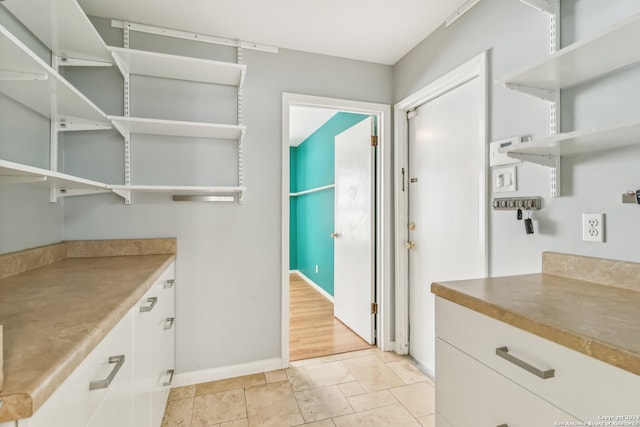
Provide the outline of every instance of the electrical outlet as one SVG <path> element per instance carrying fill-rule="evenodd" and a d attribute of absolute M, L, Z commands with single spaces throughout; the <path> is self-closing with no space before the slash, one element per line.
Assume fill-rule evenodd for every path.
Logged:
<path fill-rule="evenodd" d="M 583 229 L 583 241 L 598 242 L 604 242 L 604 234 L 605 230 L 604 223 L 604 214 L 600 213 L 583 213 L 582 227 Z"/>

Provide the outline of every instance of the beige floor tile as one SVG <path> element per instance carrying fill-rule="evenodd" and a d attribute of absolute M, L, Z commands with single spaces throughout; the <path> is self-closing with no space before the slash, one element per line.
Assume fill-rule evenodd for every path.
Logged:
<path fill-rule="evenodd" d="M 344 365 L 343 363 L 338 361 L 339 362 L 333 362 L 317 365 L 310 365 L 305 368 L 310 378 L 316 387 L 321 387 L 356 381 Z"/>
<path fill-rule="evenodd" d="M 367 356 L 358 358 L 345 360 L 343 362 L 354 377 L 367 392 L 377 391 L 399 386 L 405 383 L 394 373 L 376 356 Z"/>
<path fill-rule="evenodd" d="M 334 422 L 330 419 L 326 419 L 319 421 L 310 423 L 306 423 L 305 422 L 304 427 L 335 427 L 335 426 Z"/>
<path fill-rule="evenodd" d="M 417 418 L 418 422 L 424 427 L 435 427 L 435 414 L 433 414 L 426 416 Z"/>
<path fill-rule="evenodd" d="M 255 374 L 216 381 L 198 384 L 196 386 L 196 396 L 221 392 L 239 389 L 256 385 L 265 384 L 266 382 L 263 372 L 258 374 Z"/>
<path fill-rule="evenodd" d="M 337 427 L 420 427 L 420 425 L 412 415 L 401 405 L 393 405 L 366 411 L 334 418 L 333 421 Z"/>
<path fill-rule="evenodd" d="M 163 422 L 162 427 L 190 427 L 192 418 L 194 403 L 194 398 L 190 398 L 186 399 L 169 401 L 167 404 L 165 416 Z"/>
<path fill-rule="evenodd" d="M 378 355 L 381 360 L 386 363 L 406 359 L 406 356 L 399 355 L 396 353 L 392 351 L 379 351 Z"/>
<path fill-rule="evenodd" d="M 407 410 L 415 417 L 422 417 L 435 413 L 435 388 L 428 382 L 421 382 L 391 389 L 390 391 Z"/>
<path fill-rule="evenodd" d="M 381 391 L 355 396 L 347 398 L 353 409 L 357 412 L 363 411 L 380 407 L 387 406 L 398 403 L 398 400 L 387 390 L 381 390 Z"/>
<path fill-rule="evenodd" d="M 243 389 L 234 390 L 200 396 L 195 396 L 192 423 L 192 427 L 204 427 L 219 423 L 232 421 L 247 417 L 244 391 Z"/>
<path fill-rule="evenodd" d="M 344 383 L 338 385 L 341 391 L 345 397 L 349 397 L 367 393 L 360 385 L 356 380 L 352 382 Z"/>
<path fill-rule="evenodd" d="M 264 372 L 266 383 L 271 383 L 283 381 L 287 381 L 288 379 L 285 370 L 275 370 L 277 371 Z"/>
<path fill-rule="evenodd" d="M 304 422 L 297 403 L 290 386 L 289 382 L 277 382 L 274 383 L 250 387 L 245 389 L 249 426 L 254 427 L 258 426 L 263 427 L 284 427 L 298 425 Z"/>
<path fill-rule="evenodd" d="M 246 418 L 242 419 L 229 422 L 222 423 L 221 422 L 220 427 L 248 427 L 248 420 L 249 419 Z"/>
<path fill-rule="evenodd" d="M 325 363 L 329 362 L 340 361 L 357 358 L 369 356 L 377 356 L 380 351 L 376 348 L 372 348 L 370 349 L 361 350 L 350 352 L 337 354 L 329 356 L 326 356 L 323 358 Z"/>
<path fill-rule="evenodd" d="M 323 387 L 294 393 L 302 414 L 304 418 L 305 422 L 311 422 L 338 416 L 348 414 L 353 412 L 352 408 L 337 386 L 333 386 Z"/>
<path fill-rule="evenodd" d="M 386 366 L 393 371 L 396 375 L 402 379 L 405 384 L 411 384 L 428 380 L 428 377 L 407 359 L 402 359 L 392 362 L 386 363 Z"/>
<path fill-rule="evenodd" d="M 187 398 L 191 398 L 195 397 L 196 387 L 194 384 L 189 386 L 173 388 L 171 389 L 169 394 L 168 401 L 185 399 Z"/>
<path fill-rule="evenodd" d="M 307 390 L 315 388 L 315 386 L 308 373 L 306 367 L 296 367 L 292 368 L 289 368 L 285 371 L 291 385 L 293 392 Z"/>

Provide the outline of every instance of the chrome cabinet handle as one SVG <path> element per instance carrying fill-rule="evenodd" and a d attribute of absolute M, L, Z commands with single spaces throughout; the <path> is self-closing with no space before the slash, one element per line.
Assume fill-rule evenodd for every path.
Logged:
<path fill-rule="evenodd" d="M 147 306 L 141 306 L 140 308 L 140 312 L 150 312 L 154 308 L 158 301 L 158 297 L 149 297 L 151 298 L 147 298 L 146 302 L 151 304 Z"/>
<path fill-rule="evenodd" d="M 162 385 L 163 387 L 170 386 L 172 382 L 174 374 L 175 369 L 171 369 L 164 372 L 162 373 L 164 374 L 168 374 L 170 375 L 169 380 L 162 383 Z"/>
<path fill-rule="evenodd" d="M 498 426 L 495 427 L 508 427 L 508 425 L 506 424 L 502 424 Z"/>
<path fill-rule="evenodd" d="M 165 319 L 165 323 L 163 328 L 164 330 L 168 330 L 172 328 L 175 322 L 175 318 L 173 317 L 169 318 L 167 318 Z"/>
<path fill-rule="evenodd" d="M 165 281 L 163 287 L 165 289 L 169 289 L 174 286 L 175 280 L 173 279 L 169 279 Z"/>
<path fill-rule="evenodd" d="M 106 379 L 94 381 L 90 382 L 89 386 L 89 390 L 93 390 L 107 388 L 113 380 L 123 365 L 125 361 L 125 355 L 110 356 L 108 362 L 110 364 L 115 363 L 115 365 L 111 372 Z"/>
<path fill-rule="evenodd" d="M 508 353 L 508 348 L 505 346 L 496 348 L 496 355 L 510 362 L 543 379 L 551 378 L 555 376 L 555 370 L 551 369 L 543 371 L 512 355 Z"/>

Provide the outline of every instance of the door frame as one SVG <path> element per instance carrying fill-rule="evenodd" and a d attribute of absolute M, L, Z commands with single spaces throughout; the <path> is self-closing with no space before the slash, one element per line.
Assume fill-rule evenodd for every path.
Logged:
<path fill-rule="evenodd" d="M 479 192 L 480 240 L 485 243 L 482 248 L 484 263 L 484 276 L 488 276 L 489 270 L 488 256 L 489 252 L 488 231 L 488 195 L 487 114 L 488 110 L 487 73 L 487 52 L 485 51 L 404 99 L 398 102 L 394 107 L 395 145 L 395 169 L 396 173 L 395 188 L 395 234 L 396 238 L 395 257 L 395 351 L 399 354 L 407 354 L 409 350 L 409 263 L 408 250 L 403 246 L 408 240 L 408 201 L 408 193 L 404 190 L 408 163 L 408 151 L 409 137 L 407 115 L 410 111 L 476 78 L 482 82 L 481 88 L 478 125 L 480 150 L 480 188 L 485 190 Z"/>
<path fill-rule="evenodd" d="M 289 135 L 290 118 L 289 113 L 291 106 L 303 106 L 333 109 L 338 111 L 371 115 L 376 116 L 378 125 L 378 148 L 375 167 L 376 192 L 375 239 L 376 256 L 375 263 L 376 285 L 376 297 L 379 309 L 376 318 L 376 341 L 383 351 L 395 350 L 395 343 L 391 340 L 392 334 L 392 270 L 393 266 L 392 255 L 392 218 L 393 210 L 391 174 L 391 109 L 390 105 L 283 92 L 282 97 L 282 187 L 281 191 L 282 211 L 282 238 L 281 242 L 282 252 L 281 279 L 281 350 L 282 368 L 289 366 L 289 258 L 290 254 L 289 239 L 290 216 L 289 207 L 290 176 Z"/>

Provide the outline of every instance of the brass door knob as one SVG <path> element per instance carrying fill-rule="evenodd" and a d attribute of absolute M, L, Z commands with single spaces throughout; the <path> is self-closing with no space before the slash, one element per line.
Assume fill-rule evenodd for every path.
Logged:
<path fill-rule="evenodd" d="M 340 234 L 336 232 L 334 232 L 330 234 L 331 238 L 335 238 L 333 239 L 340 237 Z"/>
<path fill-rule="evenodd" d="M 405 249 L 412 250 L 414 250 L 416 246 L 415 243 L 416 242 L 411 241 L 409 242 L 405 242 Z"/>

